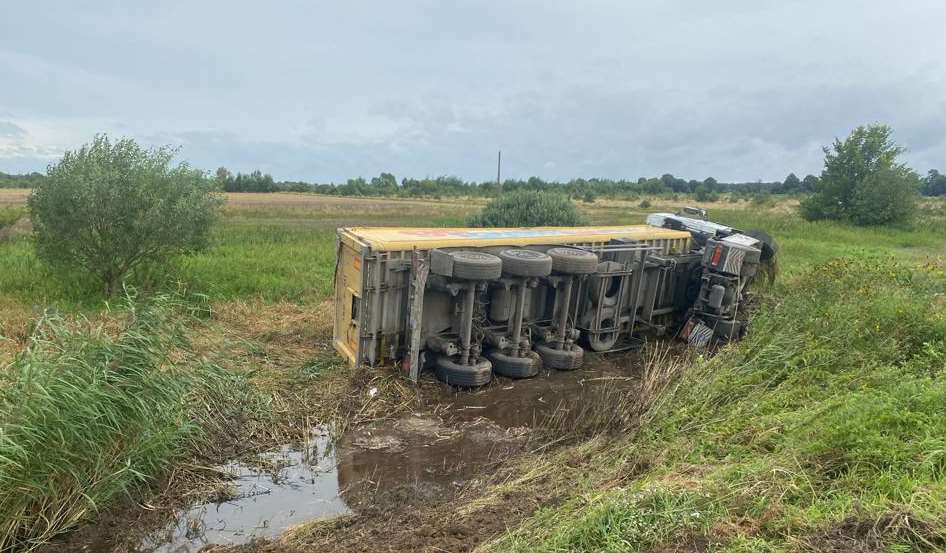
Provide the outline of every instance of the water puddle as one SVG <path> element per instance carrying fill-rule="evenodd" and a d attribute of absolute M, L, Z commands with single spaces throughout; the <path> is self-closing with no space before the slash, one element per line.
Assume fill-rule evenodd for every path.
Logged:
<path fill-rule="evenodd" d="M 225 493 L 229 496 L 222 501 L 194 506 L 178 513 L 174 522 L 142 539 L 138 549 L 142 552 L 165 553 L 195 553 L 209 544 L 233 545 L 247 543 L 253 539 L 276 537 L 290 527 L 313 519 L 336 516 L 350 511 L 339 493 L 335 453 L 328 429 L 320 428 L 313 434 L 311 442 L 302 449 L 287 447 L 260 455 L 254 465 L 232 462 L 217 469 L 230 479 Z"/>
<path fill-rule="evenodd" d="M 305 445 L 285 447 L 259 455 L 252 463 L 231 462 L 217 469 L 229 477 L 225 492 L 214 502 L 196 505 L 179 512 L 166 526 L 130 536 L 127 527 L 121 536 L 104 530 L 94 542 L 78 546 L 85 552 L 111 551 L 120 543 L 123 550 L 141 553 L 195 553 L 210 544 L 236 545 L 278 536 L 293 526 L 316 519 L 329 518 L 352 512 L 381 513 L 407 506 L 450 500 L 471 479 L 526 448 L 531 429 L 545 417 L 572 410 L 596 387 L 631 387 L 636 378 L 633 361 L 626 356 L 612 359 L 593 357 L 583 370 L 568 372 L 549 371 L 529 380 L 500 379 L 478 391 L 457 391 L 430 378 L 423 381 L 418 392 L 421 399 L 414 414 L 357 428 L 337 437 L 327 428 L 317 428 Z"/>

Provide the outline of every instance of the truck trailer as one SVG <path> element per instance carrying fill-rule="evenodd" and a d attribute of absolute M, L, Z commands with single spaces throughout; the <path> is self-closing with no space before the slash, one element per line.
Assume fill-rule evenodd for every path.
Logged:
<path fill-rule="evenodd" d="M 352 366 L 393 364 L 415 383 L 424 369 L 432 369 L 440 380 L 456 386 L 475 387 L 488 383 L 494 374 L 525 379 L 537 375 L 541 367 L 568 371 L 581 368 L 587 350 L 600 353 L 638 348 L 648 336 L 678 335 L 696 348 L 740 337 L 744 329 L 744 314 L 739 314 L 746 290 L 761 266 L 774 256 L 774 243 L 763 233 L 748 233 L 708 221 L 699 209 L 680 214 L 657 213 L 647 216 L 647 224 L 624 226 L 518 228 L 433 228 L 363 227 L 338 229 L 335 280 L 334 346 Z"/>

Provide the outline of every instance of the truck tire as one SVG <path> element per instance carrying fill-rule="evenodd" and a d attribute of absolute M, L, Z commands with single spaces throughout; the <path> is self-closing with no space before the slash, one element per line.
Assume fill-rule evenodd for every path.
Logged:
<path fill-rule="evenodd" d="M 763 262 L 773 258 L 777 254 L 778 248 L 777 244 L 773 238 L 765 231 L 757 229 L 754 229 L 744 232 L 744 234 L 760 241 L 762 244 L 760 259 Z"/>
<path fill-rule="evenodd" d="M 571 345 L 568 349 L 558 350 L 547 344 L 540 344 L 534 347 L 536 351 L 542 359 L 545 366 L 559 370 L 574 370 L 582 367 L 584 350 L 576 345 Z"/>
<path fill-rule="evenodd" d="M 485 359 L 481 359 L 477 363 L 469 365 L 462 365 L 454 361 L 449 357 L 445 356 L 441 356 L 436 359 L 435 372 L 438 379 L 447 384 L 463 387 L 476 387 L 484 385 L 490 382 L 492 377 L 492 366 L 489 360 Z"/>
<path fill-rule="evenodd" d="M 597 269 L 599 261 L 597 256 L 593 253 L 575 248 L 565 247 L 550 248 L 546 253 L 552 260 L 552 269 L 557 272 L 568 274 L 587 274 L 594 273 Z"/>
<path fill-rule="evenodd" d="M 498 256 L 502 261 L 502 270 L 509 275 L 527 277 L 541 277 L 549 275 L 552 269 L 552 258 L 548 255 L 542 252 L 520 248 L 510 248 L 501 251 Z"/>
<path fill-rule="evenodd" d="M 586 335 L 586 340 L 590 349 L 596 352 L 601 352 L 610 350 L 615 346 L 619 337 L 619 331 L 603 333 L 595 335 L 590 334 Z M 616 312 L 615 308 L 611 307 L 606 307 L 602 309 L 600 327 L 609 328 L 616 326 L 615 316 Z M 593 309 L 584 323 L 585 328 L 592 328 Z"/>
<path fill-rule="evenodd" d="M 433 249 L 431 253 L 431 271 L 442 276 L 471 280 L 491 280 L 498 279 L 502 272 L 502 260 L 497 256 L 483 252 L 471 250 L 449 250 Z M 449 261 L 442 259 L 448 257 Z"/>
<path fill-rule="evenodd" d="M 493 350 L 486 355 L 492 363 L 493 371 L 497 374 L 512 378 L 528 378 L 536 376 L 539 372 L 539 368 L 540 363 L 536 356 L 530 356 L 518 357 L 506 354 L 498 350 Z"/>
<path fill-rule="evenodd" d="M 778 274 L 778 267 L 777 258 L 778 246 L 776 242 L 767 232 L 756 229 L 745 231 L 746 235 L 759 240 L 762 244 L 760 259 L 760 268 L 769 284 L 773 284 Z"/>
<path fill-rule="evenodd" d="M 595 303 L 608 307 L 616 305 L 621 282 L 624 277 L 622 274 L 618 276 L 595 276 L 590 279 L 589 286 L 589 294 L 591 298 Z M 610 273 L 624 271 L 625 267 L 620 263 L 612 261 L 603 261 L 597 265 L 596 273 Z M 607 282 L 602 293 L 601 286 L 602 281 Z"/>

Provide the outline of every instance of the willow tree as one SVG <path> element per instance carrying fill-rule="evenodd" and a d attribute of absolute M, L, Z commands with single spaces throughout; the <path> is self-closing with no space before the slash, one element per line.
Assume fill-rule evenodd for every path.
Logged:
<path fill-rule="evenodd" d="M 208 245 L 209 234 L 223 200 L 212 180 L 186 163 L 172 164 L 176 150 L 166 147 L 145 150 L 129 137 L 113 142 L 106 135 L 97 135 L 92 142 L 74 151 L 68 151 L 59 162 L 49 167 L 46 178 L 34 189 L 28 203 L 35 236 L 36 253 L 41 260 L 62 272 L 81 271 L 100 279 L 105 295 L 112 296 L 127 277 L 143 263 L 161 263 L 180 253 L 199 250 Z"/>

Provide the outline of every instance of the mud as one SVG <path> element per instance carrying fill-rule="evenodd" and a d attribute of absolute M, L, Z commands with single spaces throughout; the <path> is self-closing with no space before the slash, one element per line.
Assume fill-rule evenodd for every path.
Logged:
<path fill-rule="evenodd" d="M 497 377 L 488 385 L 476 390 L 463 390 L 445 386 L 428 376 L 421 383 L 421 399 L 427 410 L 441 412 L 445 418 L 454 422 L 461 422 L 485 418 L 504 428 L 526 427 L 533 428 L 541 425 L 549 418 L 573 410 L 587 398 L 589 390 L 606 387 L 625 389 L 637 387 L 639 359 L 636 353 L 587 356 L 585 365 L 581 370 L 573 371 L 544 370 L 535 378 L 521 380 Z"/>
<path fill-rule="evenodd" d="M 502 471 L 504 463 L 530 448 L 535 429 L 551 416 L 561 417 L 578 407 L 593 387 L 631 387 L 636 385 L 635 357 L 624 355 L 613 357 L 589 357 L 585 369 L 571 372 L 547 371 L 530 380 L 499 379 L 480 390 L 456 390 L 426 375 L 420 385 L 415 412 L 393 420 L 383 420 L 353 428 L 336 437 L 329 428 L 318 428 L 305 444 L 287 445 L 245 462 L 230 462 L 217 468 L 223 480 L 219 493 L 210 499 L 180 508 L 159 520 L 141 519 L 127 525 L 115 523 L 84 528 L 56 547 L 58 551 L 162 553 L 193 553 L 211 544 L 224 545 L 254 544 L 254 549 L 300 523 L 337 518 L 339 527 L 364 519 L 380 524 L 393 517 L 412 517 L 404 542 L 394 548 L 412 548 L 424 543 L 437 543 L 440 549 L 461 551 L 509 523 L 505 516 L 521 517 L 552 499 L 544 496 L 514 497 L 498 508 L 513 514 L 492 513 L 499 520 L 467 520 L 471 526 L 483 526 L 481 534 L 465 527 L 459 519 L 447 527 L 433 513 L 448 506 L 470 483 Z M 348 547 L 336 542 L 333 547 L 358 549 L 358 532 L 353 532 Z"/>

